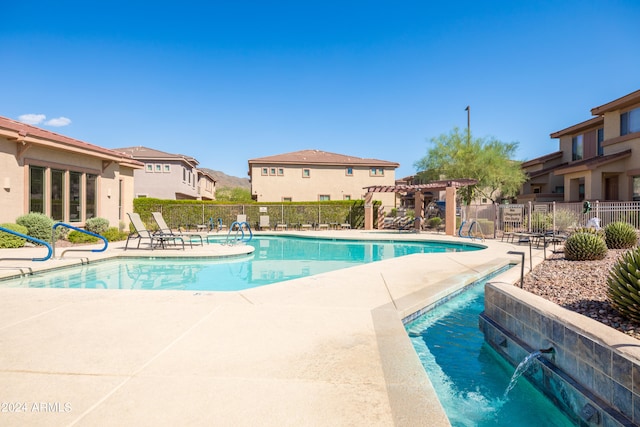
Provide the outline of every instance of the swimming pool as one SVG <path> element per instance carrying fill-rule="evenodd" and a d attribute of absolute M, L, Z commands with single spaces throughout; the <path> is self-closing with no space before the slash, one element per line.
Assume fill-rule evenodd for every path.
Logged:
<path fill-rule="evenodd" d="M 454 243 L 431 241 L 356 240 L 308 238 L 273 236 L 253 237 L 249 244 L 256 249 L 251 255 L 217 260 L 208 258 L 121 258 L 51 271 L 0 282 L 1 287 L 93 288 L 106 289 L 136 289 L 214 291 L 236 291 L 341 269 L 357 265 L 411 254 L 471 251 L 483 249 L 481 245 L 466 243 Z"/>
<path fill-rule="evenodd" d="M 515 369 L 500 356 L 486 343 L 478 325 L 479 314 L 484 310 L 484 283 L 490 279 L 486 278 L 455 297 L 430 311 L 405 326 L 414 347 L 432 383 L 442 405 L 453 427 L 487 427 L 494 426 L 527 427 L 549 426 L 564 427 L 576 425 L 541 392 L 535 388 L 524 378 L 520 379 L 505 398 L 504 394 Z"/>

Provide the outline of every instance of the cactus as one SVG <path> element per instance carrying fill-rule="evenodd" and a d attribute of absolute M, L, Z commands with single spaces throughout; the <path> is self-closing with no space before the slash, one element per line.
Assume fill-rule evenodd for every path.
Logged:
<path fill-rule="evenodd" d="M 624 316 L 640 323 L 640 249 L 628 250 L 618 261 L 611 270 L 607 282 L 608 285 L 607 294 L 612 306 Z"/>
<path fill-rule="evenodd" d="M 635 228 L 631 224 L 624 222 L 614 222 L 607 225 L 604 230 L 606 246 L 610 249 L 628 249 L 634 247 L 637 242 L 637 236 Z"/>
<path fill-rule="evenodd" d="M 571 235 L 566 241 L 564 247 L 565 259 L 575 261 L 600 260 L 606 256 L 607 251 L 607 247 L 603 239 L 596 234 L 583 232 L 579 232 Z"/>

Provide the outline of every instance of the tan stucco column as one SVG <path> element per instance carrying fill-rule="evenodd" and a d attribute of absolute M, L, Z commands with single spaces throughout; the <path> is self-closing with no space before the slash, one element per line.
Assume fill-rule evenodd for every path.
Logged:
<path fill-rule="evenodd" d="M 456 228 L 456 187 L 450 186 L 446 187 L 446 191 L 445 222 L 445 234 L 447 235 L 454 236 Z"/>
<path fill-rule="evenodd" d="M 418 233 L 421 230 L 422 224 L 424 220 L 423 215 L 423 205 L 424 197 L 421 191 L 416 191 L 414 195 L 415 217 L 415 224 L 414 222 L 415 229 Z"/>
<path fill-rule="evenodd" d="M 373 193 L 368 191 L 365 195 L 364 217 L 365 215 L 364 222 L 365 230 L 373 230 L 373 205 L 372 201 L 373 197 Z"/>

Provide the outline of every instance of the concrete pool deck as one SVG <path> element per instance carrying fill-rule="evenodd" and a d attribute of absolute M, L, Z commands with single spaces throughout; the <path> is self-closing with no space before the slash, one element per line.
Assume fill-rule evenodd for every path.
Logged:
<path fill-rule="evenodd" d="M 525 273 L 529 268 L 529 247 L 489 240 L 481 243 L 488 249 L 472 252 L 411 255 L 237 292 L 217 292 L 20 288 L 0 288 L 0 367 L 1 397 L 0 425 L 33 426 L 211 425 L 230 426 L 330 426 L 341 425 L 392 426 L 445 426 L 449 424 L 401 322 L 403 318 L 510 261 L 520 261 L 520 257 L 506 254 L 509 250 L 526 252 Z M 366 239 L 472 241 L 440 234 L 378 233 L 350 230 L 276 234 Z M 212 253 L 215 244 L 185 250 L 127 250 L 126 255 L 154 256 L 158 255 L 195 256 Z M 0 261 L 0 277 L 16 274 L 16 268 L 37 269 L 47 265 L 79 261 L 48 260 L 44 262 Z M 64 257 L 94 259 L 124 255 L 123 244 L 111 244 L 106 253 L 73 253 Z M 0 257 L 43 257 L 43 248 L 0 249 Z M 519 266 L 493 280 L 513 283 L 519 279 Z M 533 249 L 533 266 L 542 261 L 542 251 Z"/>

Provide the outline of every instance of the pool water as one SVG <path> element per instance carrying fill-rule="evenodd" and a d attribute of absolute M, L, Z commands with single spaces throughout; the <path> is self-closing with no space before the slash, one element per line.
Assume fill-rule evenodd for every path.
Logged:
<path fill-rule="evenodd" d="M 480 250 L 482 246 L 462 243 L 386 241 L 380 240 L 370 241 L 337 240 L 267 236 L 260 236 L 252 239 L 248 244 L 256 248 L 252 255 L 215 260 L 208 258 L 164 258 L 160 259 L 140 258 L 122 258 L 53 271 L 0 282 L 0 286 L 23 287 L 134 289 L 214 291 L 236 291 L 317 274 L 390 258 L 417 253 L 435 253 Z"/>
<path fill-rule="evenodd" d="M 406 329 L 453 427 L 489 427 L 497 426 L 524 427 L 555 426 L 560 427 L 576 425 L 541 392 L 535 388 L 522 376 L 505 399 L 504 395 L 515 369 L 487 344 L 478 326 L 478 317 L 484 308 L 484 286 L 485 280 L 406 325 Z"/>

